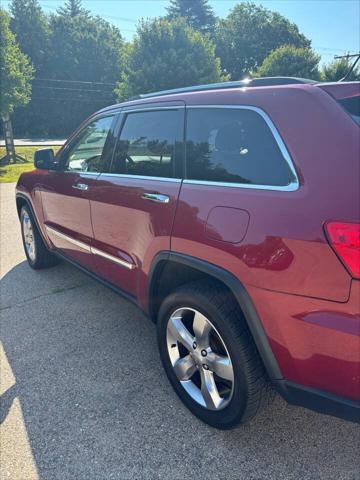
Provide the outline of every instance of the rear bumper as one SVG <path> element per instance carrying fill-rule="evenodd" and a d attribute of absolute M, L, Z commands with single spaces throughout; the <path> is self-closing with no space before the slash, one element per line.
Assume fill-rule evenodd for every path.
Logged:
<path fill-rule="evenodd" d="M 274 292 L 246 286 L 258 313 L 281 372 L 281 376 L 290 386 L 287 393 L 290 403 L 298 404 L 307 391 L 311 397 L 318 393 L 317 397 L 333 400 L 338 403 L 359 402 L 360 398 L 360 281 L 353 280 L 349 300 L 345 303 L 335 302 Z M 294 386 L 302 386 L 296 389 L 298 394 L 294 394 Z"/>

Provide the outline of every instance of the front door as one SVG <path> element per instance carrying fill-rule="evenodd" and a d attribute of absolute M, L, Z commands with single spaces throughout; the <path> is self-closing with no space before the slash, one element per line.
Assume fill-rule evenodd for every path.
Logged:
<path fill-rule="evenodd" d="M 60 164 L 57 170 L 48 172 L 41 193 L 46 231 L 55 247 L 62 251 L 66 256 L 90 270 L 94 270 L 93 256 L 90 249 L 93 236 L 90 213 L 90 204 L 89 199 L 105 159 L 106 142 L 114 117 L 113 115 L 93 119 L 75 136 L 63 150 L 60 157 Z"/>
<path fill-rule="evenodd" d="M 121 119 L 122 127 L 113 158 L 108 173 L 103 173 L 98 177 L 95 191 L 91 198 L 91 206 L 94 235 L 94 254 L 99 274 L 131 295 L 138 296 L 138 285 L 148 273 L 152 259 L 157 252 L 170 249 L 170 238 L 181 182 L 182 171 L 184 109 L 182 105 L 164 107 L 164 102 L 160 108 L 124 111 Z"/>

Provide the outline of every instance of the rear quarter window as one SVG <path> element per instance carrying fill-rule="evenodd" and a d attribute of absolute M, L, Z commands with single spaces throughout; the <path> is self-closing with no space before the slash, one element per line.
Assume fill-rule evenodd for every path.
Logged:
<path fill-rule="evenodd" d="M 339 102 L 343 108 L 344 108 L 358 125 L 360 125 L 360 96 L 355 96 L 353 97 L 347 98 L 339 100 Z"/>
<path fill-rule="evenodd" d="M 189 107 L 187 114 L 186 142 L 187 174 L 188 179 L 214 182 L 243 184 L 243 185 L 284 187 L 294 182 L 295 176 L 284 157 L 282 152 L 267 122 L 257 111 L 249 108 L 223 108 L 219 107 L 195 108 Z"/>

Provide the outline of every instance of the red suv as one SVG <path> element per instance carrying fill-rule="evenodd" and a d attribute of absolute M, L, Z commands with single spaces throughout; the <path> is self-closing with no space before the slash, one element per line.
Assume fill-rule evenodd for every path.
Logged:
<path fill-rule="evenodd" d="M 360 400 L 360 289 L 359 116 L 360 82 L 320 84 L 300 79 L 276 78 L 211 85 L 159 92 L 101 110 L 84 122 L 55 157 L 50 149 L 36 151 L 34 171 L 22 175 L 17 185 L 16 198 L 26 256 L 31 267 L 37 269 L 51 266 L 61 258 L 72 263 L 137 304 L 157 324 L 159 351 L 167 376 L 180 399 L 200 419 L 218 428 L 230 428 L 253 417 L 278 391 L 288 402 L 359 422 Z"/>

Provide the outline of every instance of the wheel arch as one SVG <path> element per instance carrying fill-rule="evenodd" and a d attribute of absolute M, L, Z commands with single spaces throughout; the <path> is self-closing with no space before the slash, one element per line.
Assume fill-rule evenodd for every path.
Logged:
<path fill-rule="evenodd" d="M 148 310 L 151 319 L 156 322 L 157 315 L 162 301 L 171 291 L 172 285 L 179 286 L 195 279 L 202 279 L 211 277 L 224 285 L 228 289 L 239 305 L 242 311 L 259 353 L 269 377 L 278 384 L 283 378 L 280 368 L 271 347 L 255 307 L 243 284 L 231 273 L 218 266 L 194 257 L 174 252 L 160 252 L 153 261 L 149 275 L 148 290 Z M 176 281 L 170 280 L 176 272 Z M 187 276 L 191 271 L 191 277 Z"/>
<path fill-rule="evenodd" d="M 20 194 L 17 194 L 16 197 L 16 205 L 18 216 L 18 217 L 20 220 L 21 210 L 23 206 L 29 206 L 31 209 L 31 206 L 29 202 L 26 197 Z"/>
<path fill-rule="evenodd" d="M 48 245 L 48 241 L 44 236 L 42 229 L 40 227 L 38 219 L 35 213 L 34 209 L 30 200 L 26 195 L 20 193 L 16 193 L 16 206 L 19 219 L 21 214 L 21 210 L 23 206 L 27 206 L 28 207 L 35 222 L 38 231 L 41 237 L 45 244 L 46 245 Z"/>

